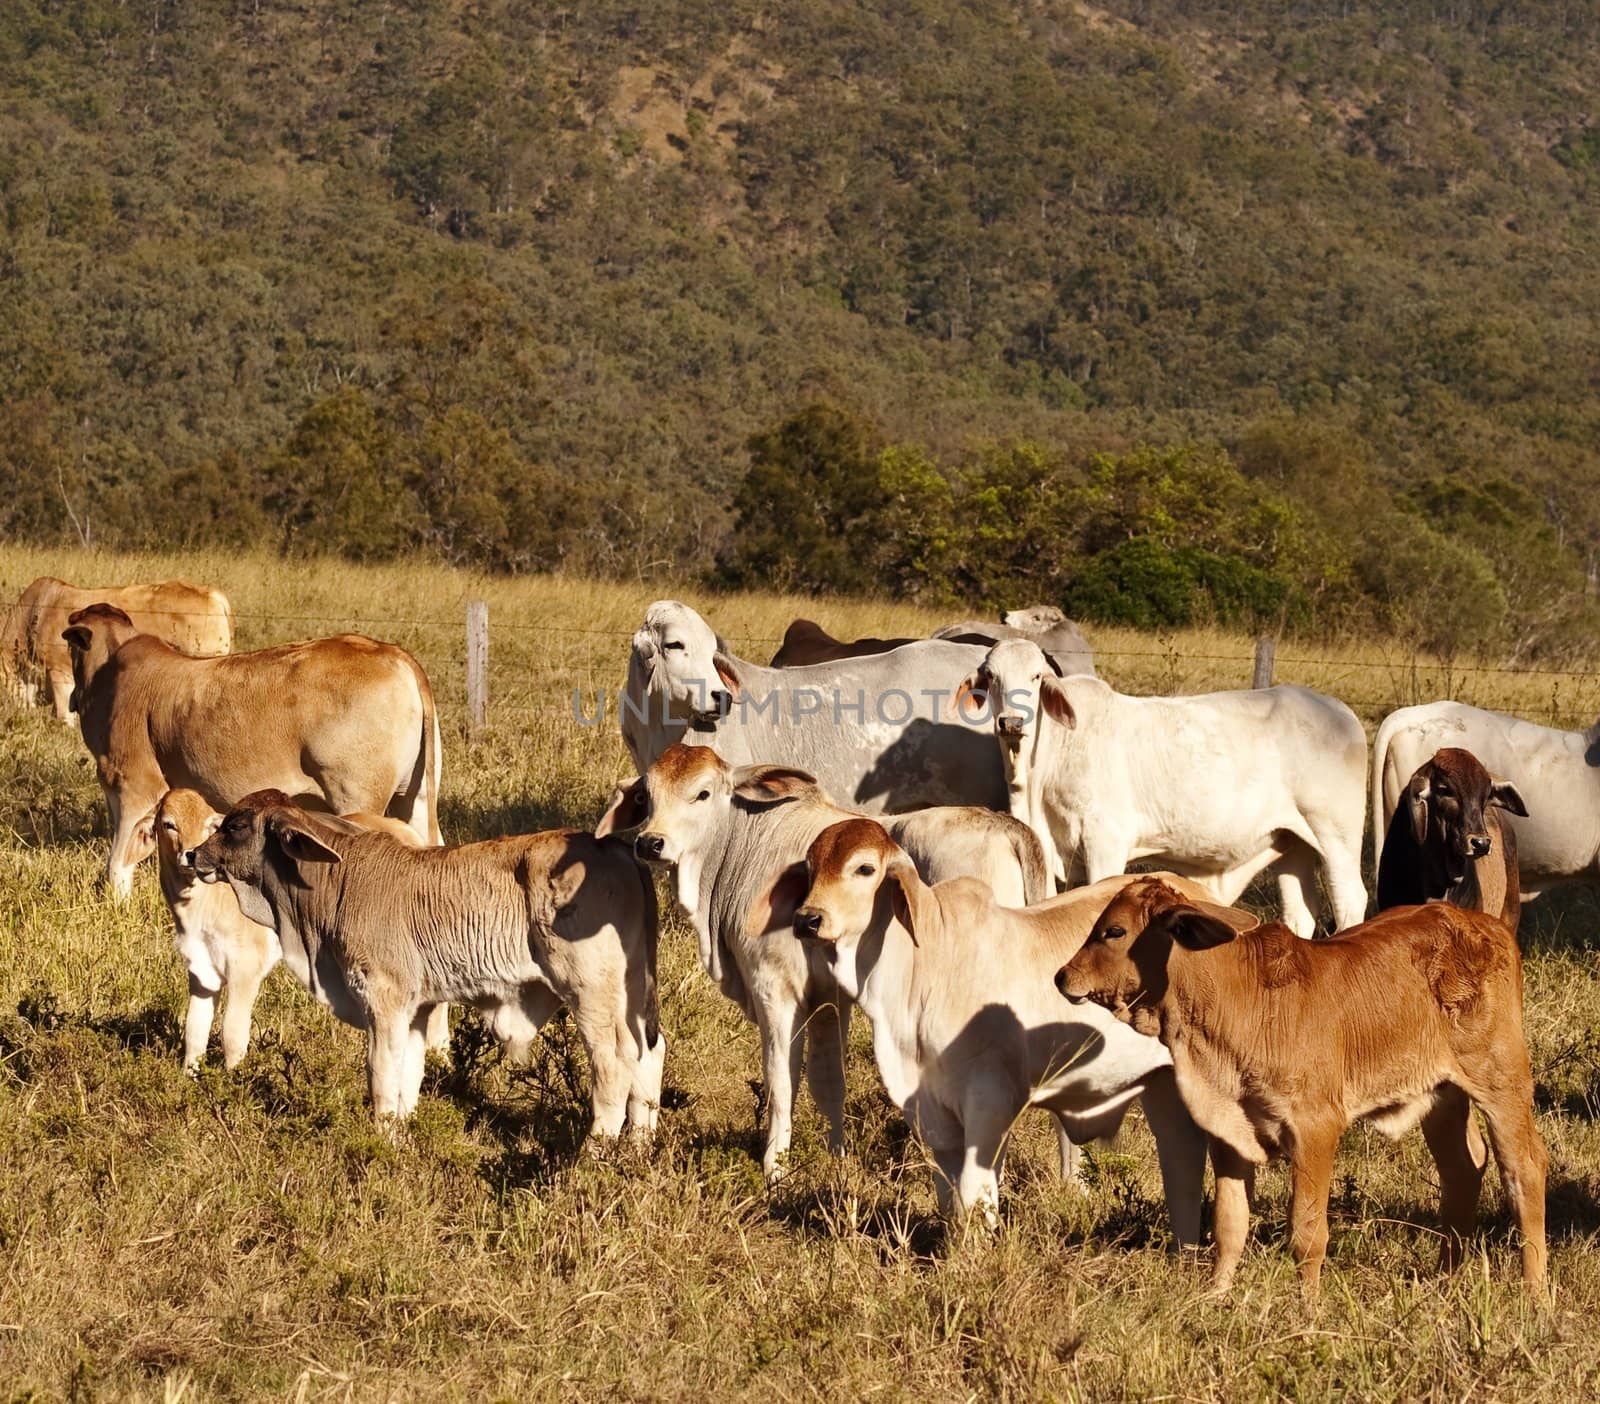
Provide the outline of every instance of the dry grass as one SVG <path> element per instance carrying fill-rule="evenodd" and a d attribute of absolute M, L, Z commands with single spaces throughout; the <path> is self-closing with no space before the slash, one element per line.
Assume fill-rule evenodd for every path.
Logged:
<path fill-rule="evenodd" d="M 238 1073 L 186 1081 L 177 1069 L 183 983 L 152 874 L 141 873 L 132 905 L 117 910 L 92 890 L 104 825 L 88 759 L 76 737 L 35 713 L 0 715 L 0 1380 L 9 1393 L 82 1398 L 720 1396 L 752 1388 L 783 1397 L 1141 1397 L 1574 1398 L 1599 1385 L 1600 989 L 1589 900 L 1534 908 L 1528 958 L 1529 1031 L 1551 1157 L 1552 1313 L 1521 1299 L 1504 1207 L 1492 1177 L 1480 1260 L 1452 1281 L 1434 1275 L 1433 1175 L 1418 1137 L 1395 1146 L 1357 1130 L 1348 1136 L 1333 1199 L 1335 1241 L 1322 1308 L 1306 1315 L 1282 1244 L 1285 1178 L 1264 1177 L 1256 1241 L 1227 1304 L 1203 1301 L 1201 1270 L 1167 1257 L 1151 1145 L 1141 1124 L 1094 1156 L 1094 1190 L 1083 1197 L 1054 1184 L 1044 1128 L 1024 1122 L 1007 1182 L 1006 1227 L 994 1240 L 947 1241 L 935 1220 L 928 1169 L 884 1099 L 859 1030 L 851 1070 L 852 1157 L 829 1163 L 810 1104 L 802 1101 L 796 1175 L 769 1197 L 754 1164 L 756 1037 L 698 971 L 689 932 L 670 922 L 661 957 L 670 1098 L 652 1155 L 576 1156 L 586 1074 L 574 1039 L 558 1024 L 531 1069 L 508 1069 L 470 1018 L 459 1021 L 453 1068 L 432 1072 L 414 1128 L 395 1146 L 376 1134 L 363 1103 L 360 1041 L 275 974 L 258 1009 L 258 1044 Z M 666 588 L 557 580 L 490 581 L 430 568 L 292 567 L 268 559 L 88 557 L 4 549 L 0 577 L 12 596 L 36 573 L 105 581 L 178 573 L 223 584 L 238 609 L 240 647 L 364 625 L 415 650 L 434 676 L 446 719 L 445 824 L 453 840 L 592 818 L 627 764 L 615 732 L 572 722 L 570 688 L 616 687 L 643 605 Z M 1345 695 L 1370 722 L 1388 706 L 1446 692 L 1574 725 L 1594 719 L 1600 691 L 1590 679 L 1421 669 L 1400 646 L 1311 650 L 1286 642 L 1278 675 Z M 1208 632 L 1163 639 L 1096 630 L 1104 673 L 1130 690 L 1194 690 L 1247 683 L 1249 641 Z M 815 612 L 841 634 L 919 630 L 935 617 L 907 605 L 707 596 L 689 589 L 740 652 L 763 657 L 789 616 Z M 476 594 L 490 601 L 493 635 L 493 725 L 471 744 L 461 735 L 462 608 Z"/>

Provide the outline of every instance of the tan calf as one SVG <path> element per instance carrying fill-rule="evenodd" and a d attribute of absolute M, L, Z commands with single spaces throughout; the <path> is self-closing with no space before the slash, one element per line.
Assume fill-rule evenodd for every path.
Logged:
<path fill-rule="evenodd" d="M 1180 1092 L 1194 1119 L 1210 1136 L 1216 1183 L 1214 1288 L 1230 1285 L 1248 1230 L 1247 1184 L 1253 1166 L 1284 1155 L 1292 1165 L 1291 1239 L 1304 1286 L 1315 1293 L 1328 1239 L 1327 1205 L 1337 1143 L 1356 1118 L 1395 1138 L 1420 1123 L 1440 1175 L 1445 1267 L 1454 1266 L 1473 1227 L 1486 1156 L 1470 1114 L 1474 1104 L 1482 1111 L 1521 1236 L 1522 1275 L 1530 1289 L 1545 1279 L 1544 1199 L 1547 1157 L 1532 1117 L 1533 1081 L 1522 1030 L 1522 973 L 1515 938 L 1497 917 L 1440 903 L 1394 909 L 1331 940 L 1305 943 L 1277 922 L 1239 935 L 1233 912 L 1187 899 L 1156 878 L 1129 885 L 1108 904 L 1084 947 L 1061 970 L 1057 985 L 1074 1002 L 1094 1001 L 1159 1039 L 1170 1049 Z"/>

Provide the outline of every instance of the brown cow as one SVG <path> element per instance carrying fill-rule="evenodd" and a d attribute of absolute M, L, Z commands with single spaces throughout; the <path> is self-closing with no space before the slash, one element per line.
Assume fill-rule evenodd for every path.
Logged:
<path fill-rule="evenodd" d="M 1544 1198 L 1547 1155 L 1532 1118 L 1533 1079 L 1522 1031 L 1522 972 L 1515 938 L 1498 918 L 1440 903 L 1394 909 L 1327 941 L 1305 942 L 1279 922 L 1239 933 L 1237 912 L 1192 901 L 1152 877 L 1127 887 L 1110 901 L 1083 948 L 1059 972 L 1056 985 L 1073 1002 L 1095 1001 L 1168 1046 L 1187 1109 L 1210 1138 L 1216 1182 L 1214 1290 L 1229 1287 L 1249 1229 L 1247 1188 L 1254 1166 L 1284 1155 L 1292 1164 L 1291 1244 L 1307 1293 L 1315 1294 L 1328 1239 L 1327 1204 L 1337 1142 L 1352 1120 L 1365 1119 L 1393 1138 L 1420 1124 L 1440 1174 L 1445 1267 L 1454 1267 L 1474 1222 L 1486 1156 L 1470 1112 L 1474 1102 L 1485 1116 L 1505 1190 L 1521 1230 L 1523 1282 L 1535 1289 L 1545 1278 Z"/>
<path fill-rule="evenodd" d="M 42 692 L 58 720 L 71 721 L 70 699 L 73 677 L 70 652 L 62 636 L 72 613 L 95 603 L 106 603 L 122 610 L 140 632 L 154 635 L 189 655 L 207 657 L 225 655 L 232 649 L 232 618 L 230 602 L 220 590 L 176 580 L 119 587 L 76 587 L 52 577 L 39 577 L 29 585 L 0 626 L 0 674 L 9 674 L 9 683 L 23 703 L 32 704 Z"/>
<path fill-rule="evenodd" d="M 96 760 L 113 830 L 106 879 L 119 898 L 130 892 L 133 867 L 149 851 L 135 842 L 139 823 L 169 787 L 197 789 L 212 807 L 224 811 L 252 791 L 274 788 L 313 808 L 394 815 L 408 824 L 422 843 L 438 844 L 439 741 L 431 688 L 420 664 L 404 649 L 357 635 L 344 635 L 211 659 L 193 659 L 152 636 L 139 634 L 125 612 L 100 604 L 75 613 L 64 635 L 73 653 L 76 704 L 86 745 Z"/>
<path fill-rule="evenodd" d="M 909 638 L 887 639 L 868 637 L 852 641 L 844 641 L 831 636 L 816 622 L 805 619 L 796 619 L 788 626 L 779 649 L 773 656 L 769 666 L 782 668 L 804 666 L 886 652 L 916 640 Z"/>
<path fill-rule="evenodd" d="M 1520 916 L 1520 886 L 1515 831 L 1501 819 L 1501 810 L 1526 818 L 1528 809 L 1514 784 L 1495 780 L 1470 751 L 1443 747 L 1411 776 L 1389 823 L 1379 863 L 1377 885 L 1377 910 L 1440 899 L 1499 916 L 1515 932 Z"/>

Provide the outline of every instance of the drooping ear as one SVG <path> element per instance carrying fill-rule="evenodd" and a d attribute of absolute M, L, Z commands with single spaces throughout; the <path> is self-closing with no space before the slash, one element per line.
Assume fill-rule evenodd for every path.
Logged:
<path fill-rule="evenodd" d="M 1495 781 L 1492 786 L 1488 803 L 1502 807 L 1511 813 L 1520 817 L 1527 817 L 1528 813 L 1525 803 L 1516 786 L 1511 781 Z"/>
<path fill-rule="evenodd" d="M 932 893 L 923 882 L 910 859 L 902 854 L 891 861 L 884 871 L 883 882 L 888 886 L 894 916 L 906 930 L 914 945 L 920 945 L 919 930 L 925 930 L 935 915 Z"/>
<path fill-rule="evenodd" d="M 720 649 L 713 656 L 713 665 L 718 676 L 735 701 L 742 696 L 742 688 L 734 661 Z"/>
<path fill-rule="evenodd" d="M 1431 785 L 1426 771 L 1419 771 L 1408 783 L 1404 795 L 1415 841 L 1420 846 L 1426 842 L 1429 819 L 1428 804 L 1431 794 Z"/>
<path fill-rule="evenodd" d="M 950 713 L 956 720 L 965 721 L 969 718 L 964 710 L 968 700 L 976 700 L 980 707 L 987 707 L 988 681 L 985 669 L 981 666 L 962 680 L 955 691 L 950 704 Z"/>
<path fill-rule="evenodd" d="M 772 765 L 755 765 L 737 768 L 733 775 L 733 792 L 737 798 L 752 803 L 774 804 L 795 800 L 817 791 L 819 783 L 814 775 L 801 769 Z"/>
<path fill-rule="evenodd" d="M 269 829 L 277 838 L 285 854 L 297 862 L 338 864 L 342 857 L 301 821 L 286 816 L 269 821 Z"/>
<path fill-rule="evenodd" d="M 649 818 L 649 800 L 647 784 L 643 776 L 629 782 L 621 783 L 615 788 L 611 802 L 595 826 L 594 835 L 599 838 L 637 828 Z"/>
<path fill-rule="evenodd" d="M 1044 712 L 1063 725 L 1071 728 L 1076 726 L 1076 716 L 1066 690 L 1056 678 L 1042 678 L 1040 686 L 1042 707 Z"/>
<path fill-rule="evenodd" d="M 93 638 L 92 630 L 84 625 L 74 625 L 64 630 L 61 637 L 73 651 L 86 651 L 91 645 Z"/>
<path fill-rule="evenodd" d="M 792 928 L 796 911 L 806 897 L 810 887 L 810 878 L 806 862 L 800 859 L 787 867 L 775 880 L 763 899 L 758 897 L 750 926 L 763 935 Z"/>
<path fill-rule="evenodd" d="M 134 831 L 133 838 L 133 861 L 138 861 L 156 845 L 156 820 L 160 805 L 158 801 L 140 820 Z"/>
<path fill-rule="evenodd" d="M 1198 951 L 1214 948 L 1234 940 L 1237 933 L 1232 925 L 1193 906 L 1184 906 L 1171 910 L 1169 917 L 1169 929 L 1173 939 L 1187 950 Z"/>

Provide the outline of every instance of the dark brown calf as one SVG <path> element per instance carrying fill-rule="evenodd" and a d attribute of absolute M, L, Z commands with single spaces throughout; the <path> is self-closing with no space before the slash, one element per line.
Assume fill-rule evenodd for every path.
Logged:
<path fill-rule="evenodd" d="M 1395 909 L 1327 941 L 1304 942 L 1278 922 L 1240 933 L 1237 913 L 1196 904 L 1153 877 L 1130 885 L 1109 902 L 1086 943 L 1057 976 L 1057 987 L 1072 1001 L 1094 1000 L 1137 1028 L 1156 1033 L 1171 1052 L 1180 1093 L 1189 1112 L 1210 1138 L 1216 1181 L 1214 1289 L 1229 1287 L 1248 1229 L 1247 1185 L 1254 1166 L 1284 1155 L 1292 1164 L 1291 1243 L 1307 1293 L 1315 1293 L 1328 1239 L 1327 1204 L 1337 1141 L 1351 1121 L 1365 1118 L 1393 1138 L 1420 1124 L 1440 1174 L 1445 1267 L 1454 1267 L 1474 1222 L 1486 1157 L 1470 1111 L 1475 1103 L 1485 1117 L 1506 1193 L 1521 1231 L 1522 1279 L 1532 1289 L 1545 1279 L 1544 1199 L 1547 1157 L 1532 1114 L 1533 1080 L 1522 1032 L 1522 974 L 1516 939 L 1499 918 L 1441 903 Z"/>
<path fill-rule="evenodd" d="M 1515 932 L 1520 914 L 1520 888 L 1515 835 L 1500 810 L 1527 818 L 1527 809 L 1514 784 L 1495 780 L 1471 752 L 1456 748 L 1441 749 L 1412 775 L 1391 818 L 1380 855 L 1377 885 L 1378 911 L 1440 899 L 1500 917 Z"/>
<path fill-rule="evenodd" d="M 886 652 L 915 640 L 907 638 L 892 639 L 864 638 L 851 642 L 834 638 L 812 620 L 796 619 L 787 629 L 779 649 L 772 658 L 769 666 L 786 668 L 828 662 Z"/>

